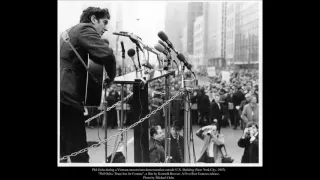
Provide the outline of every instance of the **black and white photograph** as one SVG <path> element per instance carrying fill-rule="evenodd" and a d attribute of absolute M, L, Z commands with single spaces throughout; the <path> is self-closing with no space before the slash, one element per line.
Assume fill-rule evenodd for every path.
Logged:
<path fill-rule="evenodd" d="M 79 167 L 83 166 L 106 167 L 185 167 L 262 167 L 263 160 L 262 78 L 262 1 L 257 0 L 245 1 L 103 1 L 76 1 L 58 0 L 58 32 L 57 36 L 58 44 L 58 81 L 57 163 L 58 167 Z"/>

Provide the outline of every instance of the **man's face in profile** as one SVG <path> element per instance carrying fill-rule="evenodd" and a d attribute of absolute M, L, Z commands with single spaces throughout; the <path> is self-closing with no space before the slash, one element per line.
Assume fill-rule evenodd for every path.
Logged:
<path fill-rule="evenodd" d="M 108 19 L 106 18 L 102 18 L 98 20 L 97 20 L 95 16 L 92 17 L 92 22 L 94 26 L 94 27 L 98 33 L 102 36 L 107 29 Z"/>

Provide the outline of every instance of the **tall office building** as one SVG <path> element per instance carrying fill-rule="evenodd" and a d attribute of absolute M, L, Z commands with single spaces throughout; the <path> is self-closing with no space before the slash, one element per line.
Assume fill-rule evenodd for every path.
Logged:
<path fill-rule="evenodd" d="M 235 40 L 235 9 L 236 3 L 234 2 L 227 2 L 226 5 L 226 61 L 227 65 L 228 65 L 232 66 L 234 61 Z"/>
<path fill-rule="evenodd" d="M 204 65 L 210 66 L 214 66 L 217 68 L 223 67 L 224 63 L 224 43 L 225 39 L 224 35 L 225 31 L 224 24 L 224 19 L 225 17 L 223 9 L 223 3 L 221 2 L 205 2 L 203 6 L 204 31 Z"/>
<path fill-rule="evenodd" d="M 187 12 L 187 3 L 185 2 L 168 2 L 166 7 L 165 20 L 165 29 L 164 31 L 167 35 L 177 51 L 181 51 L 182 49 L 181 39 L 182 37 L 182 32 L 187 20 L 186 16 Z"/>
<path fill-rule="evenodd" d="M 187 7 L 187 50 L 188 54 L 192 55 L 193 53 L 194 48 L 193 47 L 194 25 L 195 19 L 199 16 L 203 15 L 203 2 L 188 2 Z"/>
<path fill-rule="evenodd" d="M 234 64 L 240 67 L 258 68 L 259 56 L 259 36 L 258 32 L 259 20 L 259 2 L 240 2 L 235 4 L 235 43 L 234 60 Z"/>
<path fill-rule="evenodd" d="M 181 48 L 181 53 L 185 55 L 186 57 L 188 53 L 187 50 L 187 26 L 185 25 L 182 31 L 181 43 L 182 47 L 181 46 L 182 50 Z"/>
<path fill-rule="evenodd" d="M 204 61 L 204 46 L 205 42 L 204 29 L 204 21 L 203 14 L 202 16 L 198 16 L 195 20 L 194 24 L 194 28 L 193 47 L 194 47 L 193 54 L 193 60 L 191 63 L 192 65 L 196 67 L 200 65 L 201 66 L 205 66 Z"/>

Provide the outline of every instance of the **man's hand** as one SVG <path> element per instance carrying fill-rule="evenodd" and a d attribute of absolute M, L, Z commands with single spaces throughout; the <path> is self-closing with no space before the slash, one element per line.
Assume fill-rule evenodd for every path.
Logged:
<path fill-rule="evenodd" d="M 243 137 L 242 135 L 243 139 L 249 131 L 249 128 L 245 128 L 244 130 Z"/>
<path fill-rule="evenodd" d="M 108 76 L 105 80 L 104 78 L 103 87 L 106 88 L 110 88 L 110 87 L 112 84 L 114 80 L 114 79 L 111 80 Z"/>
<path fill-rule="evenodd" d="M 252 142 L 256 139 L 255 136 L 251 136 L 250 141 L 251 142 Z"/>

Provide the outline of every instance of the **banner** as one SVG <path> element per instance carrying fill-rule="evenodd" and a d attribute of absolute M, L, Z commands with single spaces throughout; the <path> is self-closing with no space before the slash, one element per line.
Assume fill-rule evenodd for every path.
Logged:
<path fill-rule="evenodd" d="M 222 77 L 222 81 L 224 81 L 229 82 L 230 78 L 230 73 L 226 71 L 221 71 Z"/>
<path fill-rule="evenodd" d="M 208 77 L 212 77 L 216 76 L 216 71 L 214 66 L 210 67 L 207 67 L 207 69 Z"/>

